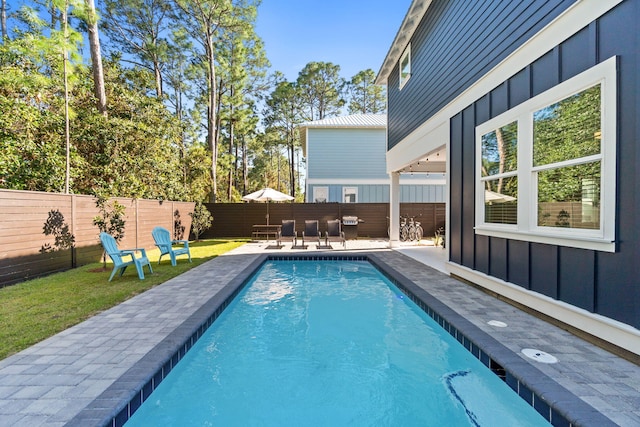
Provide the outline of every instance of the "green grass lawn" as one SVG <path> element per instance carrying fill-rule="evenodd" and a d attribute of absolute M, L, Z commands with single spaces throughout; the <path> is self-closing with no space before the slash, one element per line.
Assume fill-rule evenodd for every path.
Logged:
<path fill-rule="evenodd" d="M 168 256 L 164 257 L 162 263 L 158 265 L 159 250 L 155 249 L 147 251 L 154 273 L 148 274 L 148 267 L 145 267 L 145 280 L 139 280 L 134 266 L 130 266 L 120 278 L 117 273 L 111 282 L 108 281 L 113 265 L 109 262 L 105 270 L 102 263 L 91 264 L 67 271 L 5 287 L 0 290 L 0 360 L 85 320 L 90 317 L 168 280 L 217 256 L 244 244 L 247 239 L 227 240 L 213 239 L 190 243 L 192 263 L 187 262 L 186 256 L 180 256 L 176 267 L 172 267 Z"/>

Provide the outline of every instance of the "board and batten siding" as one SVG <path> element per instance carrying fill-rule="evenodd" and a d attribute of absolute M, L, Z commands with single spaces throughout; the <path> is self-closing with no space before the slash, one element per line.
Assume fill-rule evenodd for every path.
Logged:
<path fill-rule="evenodd" d="M 398 64 L 390 74 L 387 83 L 389 108 L 388 119 L 389 134 L 388 147 L 392 148 L 535 34 L 573 4 L 576 0 L 532 0 L 517 2 L 511 0 L 481 1 L 457 0 L 434 0 L 411 39 L 411 77 L 400 91 L 399 84 Z"/>
<path fill-rule="evenodd" d="M 385 154 L 386 130 L 382 128 L 376 129 L 350 128 L 310 128 L 308 132 L 308 140 L 307 157 L 314 160 L 308 163 L 307 177 L 311 180 L 316 179 L 387 179 Z"/>
<path fill-rule="evenodd" d="M 342 202 L 342 192 L 344 187 L 356 187 L 358 190 L 358 203 L 389 203 L 390 197 L 390 188 L 389 184 L 355 184 L 350 186 L 348 182 L 343 185 L 331 184 L 324 185 L 320 184 L 308 185 L 309 193 L 312 197 L 314 187 L 327 187 L 329 193 L 328 202 Z M 446 189 L 444 185 L 432 184 L 421 185 L 417 184 L 400 185 L 400 203 L 444 203 L 446 200 Z"/>
<path fill-rule="evenodd" d="M 637 36 L 640 8 L 637 1 L 625 1 L 556 46 L 550 46 L 548 52 L 512 76 L 451 118 L 450 123 L 450 216 L 449 249 L 451 262 L 618 321 L 640 329 L 640 296 L 637 265 L 640 252 L 640 239 L 637 231 L 640 220 L 640 200 L 636 189 L 640 167 L 637 143 L 640 133 L 636 118 L 640 115 L 639 74 L 640 55 Z M 617 249 L 613 253 L 513 240 L 474 234 L 474 204 L 475 127 L 480 124 L 613 56 L 618 56 L 618 118 L 616 235 Z M 562 2 L 557 2 L 559 7 L 566 5 Z"/>

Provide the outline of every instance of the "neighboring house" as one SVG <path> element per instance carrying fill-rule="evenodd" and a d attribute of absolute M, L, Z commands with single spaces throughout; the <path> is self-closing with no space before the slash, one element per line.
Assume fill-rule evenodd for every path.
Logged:
<path fill-rule="evenodd" d="M 408 169 L 418 170 L 418 162 L 435 150 L 447 150 L 447 248 L 451 273 L 631 352 L 640 355 L 640 199 L 637 188 L 640 171 L 640 79 L 640 0 L 533 0 L 525 1 L 414 0 L 401 26 L 378 75 L 376 83 L 388 85 L 388 137 L 387 170 L 392 176 L 390 212 L 392 222 L 398 219 L 399 175 Z M 397 238 L 397 230 L 392 230 L 392 245 Z"/>
<path fill-rule="evenodd" d="M 390 177 L 386 170 L 386 114 L 358 114 L 307 122 L 299 125 L 302 140 L 303 154 L 307 160 L 306 187 L 306 202 L 379 203 L 390 202 Z M 406 174 L 400 182 L 401 202 L 445 202 L 445 187 L 442 167 L 439 173 Z M 444 164 L 444 152 L 440 163 Z"/>

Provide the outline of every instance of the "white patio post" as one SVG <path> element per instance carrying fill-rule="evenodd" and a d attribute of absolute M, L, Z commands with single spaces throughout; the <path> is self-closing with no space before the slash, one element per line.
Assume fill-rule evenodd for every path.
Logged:
<path fill-rule="evenodd" d="M 390 230 L 389 231 L 389 247 L 395 247 L 399 246 L 399 231 L 400 209 L 400 172 L 392 172 L 391 174 L 390 196 L 389 223 Z"/>

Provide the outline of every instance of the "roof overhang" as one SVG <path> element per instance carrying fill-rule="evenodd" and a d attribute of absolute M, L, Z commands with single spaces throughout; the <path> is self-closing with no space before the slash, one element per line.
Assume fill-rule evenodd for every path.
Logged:
<path fill-rule="evenodd" d="M 433 0 L 413 0 L 396 36 L 376 77 L 375 84 L 382 85 L 386 85 L 389 76 L 405 49 L 423 17 L 426 13 Z"/>

